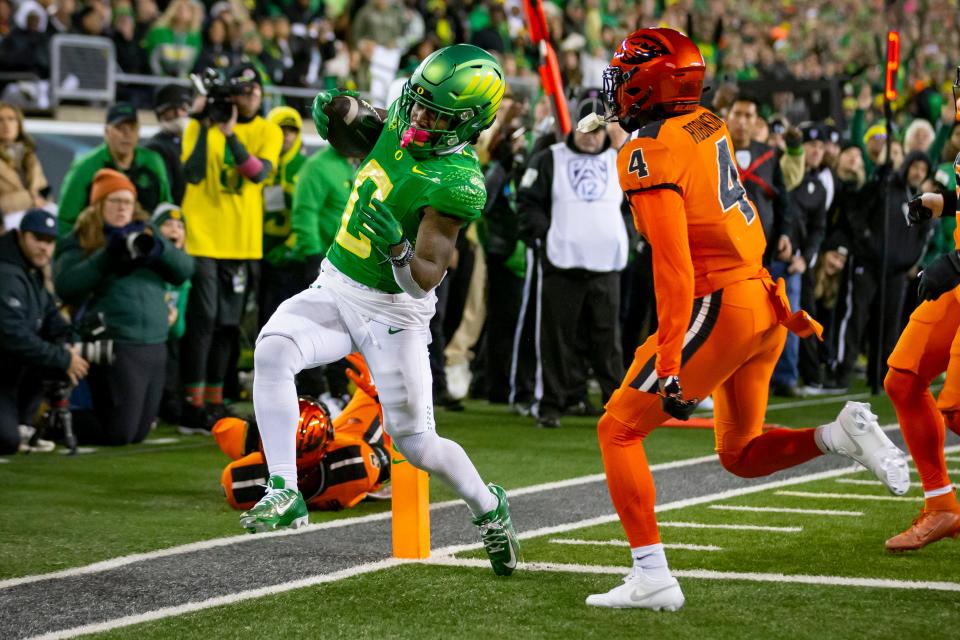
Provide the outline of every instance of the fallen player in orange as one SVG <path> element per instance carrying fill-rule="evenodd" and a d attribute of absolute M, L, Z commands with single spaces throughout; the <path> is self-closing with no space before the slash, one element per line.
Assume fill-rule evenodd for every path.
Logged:
<path fill-rule="evenodd" d="M 352 507 L 372 493 L 379 493 L 389 478 L 390 469 L 387 437 L 382 427 L 382 414 L 375 387 L 362 357 L 356 353 L 347 357 L 358 371 L 348 370 L 347 374 L 358 386 L 351 401 L 332 422 L 326 407 L 318 401 L 304 397 L 299 398 L 300 418 L 296 434 L 298 483 L 309 508 L 316 510 L 338 510 Z M 228 503 L 235 509 L 243 510 L 251 508 L 265 493 L 268 473 L 255 421 L 229 417 L 217 422 L 212 432 L 222 451 L 234 460 L 225 467 L 221 477 L 221 486 Z"/>

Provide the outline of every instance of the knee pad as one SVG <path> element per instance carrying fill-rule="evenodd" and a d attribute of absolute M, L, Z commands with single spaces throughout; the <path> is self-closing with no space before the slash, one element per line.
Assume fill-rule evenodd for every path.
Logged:
<path fill-rule="evenodd" d="M 945 424 L 952 432 L 959 436 L 960 436 L 960 410 L 946 410 L 942 412 Z"/>
<path fill-rule="evenodd" d="M 598 422 L 597 428 L 598 438 L 601 450 L 609 446 L 626 444 L 632 441 L 644 439 L 645 435 L 639 431 L 632 428 L 609 413 L 605 412 Z"/>
<path fill-rule="evenodd" d="M 884 388 L 888 396 L 894 402 L 900 402 L 909 401 L 920 385 L 918 377 L 912 372 L 890 367 L 884 380 Z"/>
<path fill-rule="evenodd" d="M 391 369 L 376 371 L 375 378 L 379 400 L 383 411 L 385 431 L 394 439 L 434 430 L 435 424 L 432 401 L 432 391 L 427 381 L 414 379 L 415 371 L 410 371 L 397 367 Z"/>
<path fill-rule="evenodd" d="M 274 334 L 261 337 L 256 346 L 254 354 L 255 376 L 278 377 L 292 379 L 303 367 L 303 359 L 300 348 L 290 337 Z"/>

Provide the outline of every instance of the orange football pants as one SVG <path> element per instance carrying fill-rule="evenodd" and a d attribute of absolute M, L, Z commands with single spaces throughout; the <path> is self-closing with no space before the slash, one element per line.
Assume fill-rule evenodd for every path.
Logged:
<path fill-rule="evenodd" d="M 929 491 L 950 485 L 944 454 L 945 424 L 960 435 L 960 311 L 960 289 L 956 289 L 933 301 L 923 302 L 913 313 L 894 350 L 888 359 L 889 370 L 884 382 L 885 389 L 894 406 L 900 427 L 911 455 L 917 467 L 924 490 Z M 928 501 L 927 508 L 951 508 L 957 504 L 951 493 Z M 947 375 L 944 385 L 935 403 L 929 388 L 931 381 L 945 371 Z"/>
<path fill-rule="evenodd" d="M 780 322 L 764 280 L 755 279 L 738 282 L 695 301 L 692 317 L 684 342 L 680 379 L 686 399 L 713 394 L 716 449 L 723 467 L 741 477 L 758 477 L 808 461 L 822 454 L 814 440 L 814 429 L 778 429 L 762 432 L 772 373 L 785 343 L 787 329 Z M 639 348 L 620 388 L 613 394 L 598 425 L 598 435 L 610 494 L 632 548 L 658 543 L 660 538 L 654 511 L 656 491 L 643 446 L 644 438 L 669 417 L 661 409 L 655 364 L 658 341 L 655 333 Z"/>

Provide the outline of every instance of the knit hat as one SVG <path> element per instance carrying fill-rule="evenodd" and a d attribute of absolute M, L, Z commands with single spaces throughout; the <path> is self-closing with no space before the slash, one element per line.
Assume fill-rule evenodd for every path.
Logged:
<path fill-rule="evenodd" d="M 178 220 L 185 225 L 185 220 L 182 211 L 179 206 L 172 203 L 164 202 L 157 205 L 151 217 L 151 223 L 159 227 L 166 221 L 171 219 Z"/>
<path fill-rule="evenodd" d="M 871 138 L 879 136 L 886 137 L 886 128 L 885 123 L 881 122 L 876 124 L 875 124 L 868 128 L 863 138 L 863 144 L 867 144 Z"/>
<path fill-rule="evenodd" d="M 122 190 L 126 190 L 132 192 L 136 198 L 137 191 L 135 186 L 126 175 L 112 169 L 108 169 L 104 168 L 99 170 L 95 175 L 90 192 L 89 204 L 93 204 L 104 198 L 111 193 Z"/>

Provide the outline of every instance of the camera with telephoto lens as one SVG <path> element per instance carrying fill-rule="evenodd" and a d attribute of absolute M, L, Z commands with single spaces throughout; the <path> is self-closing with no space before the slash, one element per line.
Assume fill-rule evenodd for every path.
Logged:
<path fill-rule="evenodd" d="M 150 233 L 143 231 L 139 231 L 128 234 L 126 238 L 126 248 L 131 258 L 135 260 L 148 256 L 152 252 L 158 240 Z"/>
<path fill-rule="evenodd" d="M 234 78 L 227 79 L 220 71 L 213 68 L 205 68 L 201 74 L 191 74 L 190 78 L 197 92 L 207 98 L 204 110 L 200 116 L 204 118 L 208 118 L 215 123 L 225 123 L 231 120 L 234 107 L 233 97 L 243 94 L 244 90 L 243 83 Z"/>
<path fill-rule="evenodd" d="M 108 365 L 113 363 L 115 358 L 113 340 L 102 338 L 106 330 L 103 312 L 96 313 L 84 315 L 74 325 L 74 330 L 79 338 L 76 342 L 71 343 L 71 346 L 77 348 L 80 356 L 91 364 Z"/>

